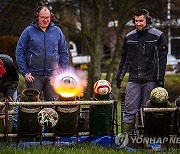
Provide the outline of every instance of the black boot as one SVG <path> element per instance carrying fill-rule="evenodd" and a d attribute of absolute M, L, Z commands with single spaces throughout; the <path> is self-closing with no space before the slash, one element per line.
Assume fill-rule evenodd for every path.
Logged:
<path fill-rule="evenodd" d="M 129 135 L 132 131 L 134 128 L 134 123 L 122 123 L 122 133 L 127 133 Z"/>
<path fill-rule="evenodd" d="M 127 135 L 128 139 L 128 144 L 127 142 L 128 147 L 131 146 L 132 142 L 130 136 L 128 136 L 132 133 L 135 126 L 135 124 L 133 123 L 122 123 L 122 132 L 121 130 L 122 134 L 123 134 Z"/>

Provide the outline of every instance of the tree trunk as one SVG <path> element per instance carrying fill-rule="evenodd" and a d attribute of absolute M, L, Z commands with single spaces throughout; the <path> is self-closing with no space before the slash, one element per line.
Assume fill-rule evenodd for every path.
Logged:
<path fill-rule="evenodd" d="M 100 79 L 101 75 L 101 59 L 103 52 L 103 43 L 102 39 L 103 37 L 102 18 L 102 14 L 104 5 L 103 1 L 99 0 L 93 0 L 92 7 L 94 8 L 90 11 L 92 12 L 91 16 L 87 16 L 95 23 L 91 26 L 93 27 L 88 27 L 88 26 L 84 24 L 84 21 L 81 13 L 80 12 L 81 17 L 82 31 L 82 35 L 84 43 L 84 46 L 88 49 L 91 56 L 91 62 L 89 66 L 88 73 L 88 84 L 86 98 L 89 97 L 91 97 L 93 94 L 93 87 L 95 82 Z M 82 3 L 80 3 L 81 8 L 80 11 L 82 11 Z"/>

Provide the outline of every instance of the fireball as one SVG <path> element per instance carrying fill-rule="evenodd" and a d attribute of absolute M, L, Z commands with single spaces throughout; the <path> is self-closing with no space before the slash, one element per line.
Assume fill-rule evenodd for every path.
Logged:
<path fill-rule="evenodd" d="M 56 71 L 51 78 L 51 84 L 53 87 L 55 92 L 61 96 L 64 97 L 68 98 L 77 96 L 82 98 L 84 90 L 87 85 L 87 81 L 86 76 L 84 72 L 80 70 L 75 70 L 72 68 L 68 68 L 67 70 L 63 71 Z"/>

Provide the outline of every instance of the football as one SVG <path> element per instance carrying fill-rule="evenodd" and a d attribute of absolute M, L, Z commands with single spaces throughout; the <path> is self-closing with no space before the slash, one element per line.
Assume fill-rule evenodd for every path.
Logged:
<path fill-rule="evenodd" d="M 106 80 L 98 80 L 94 85 L 94 92 L 97 94 L 102 95 L 106 95 L 110 93 L 112 88 L 111 89 L 111 84 Z"/>
<path fill-rule="evenodd" d="M 41 110 L 38 114 L 38 121 L 41 126 L 44 127 L 52 128 L 53 127 L 57 124 L 58 120 L 58 115 L 56 111 L 54 109 L 50 108 L 45 108 Z"/>
<path fill-rule="evenodd" d="M 161 87 L 156 87 L 158 88 L 154 88 L 151 92 L 150 96 L 150 100 L 156 103 L 163 103 L 167 102 L 169 97 L 168 96 L 168 92 L 166 91 L 167 90 Z"/>

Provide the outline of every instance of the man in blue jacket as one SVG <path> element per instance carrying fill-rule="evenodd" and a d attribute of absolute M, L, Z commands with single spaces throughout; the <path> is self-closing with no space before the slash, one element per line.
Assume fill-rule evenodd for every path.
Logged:
<path fill-rule="evenodd" d="M 142 9 L 137 11 L 134 15 L 133 21 L 136 27 L 136 29 L 130 32 L 126 35 L 122 50 L 121 59 L 118 70 L 116 78 L 116 84 L 118 88 L 121 88 L 121 83 L 126 72 L 128 69 L 129 75 L 128 83 L 126 88 L 125 105 L 123 116 L 123 132 L 127 132 L 131 131 L 134 126 L 135 118 L 138 109 L 141 104 L 144 107 L 146 103 L 149 99 L 151 90 L 155 88 L 156 86 L 160 87 L 164 87 L 164 79 L 166 67 L 168 49 L 167 51 L 167 40 L 164 33 L 150 26 L 152 22 L 152 18 L 149 13 L 146 9 Z"/>
<path fill-rule="evenodd" d="M 50 83 L 50 77 L 55 69 L 58 67 L 63 68 L 67 67 L 69 58 L 68 51 L 68 47 L 64 36 L 60 28 L 58 27 L 52 22 L 53 14 L 46 6 L 42 6 L 36 9 L 35 16 L 36 20 L 29 26 L 23 31 L 19 39 L 16 49 L 16 58 L 20 72 L 25 77 L 26 87 L 29 88 L 33 88 L 38 90 L 44 94 L 44 100 L 49 101 L 57 99 L 58 96 L 55 93 Z"/>

